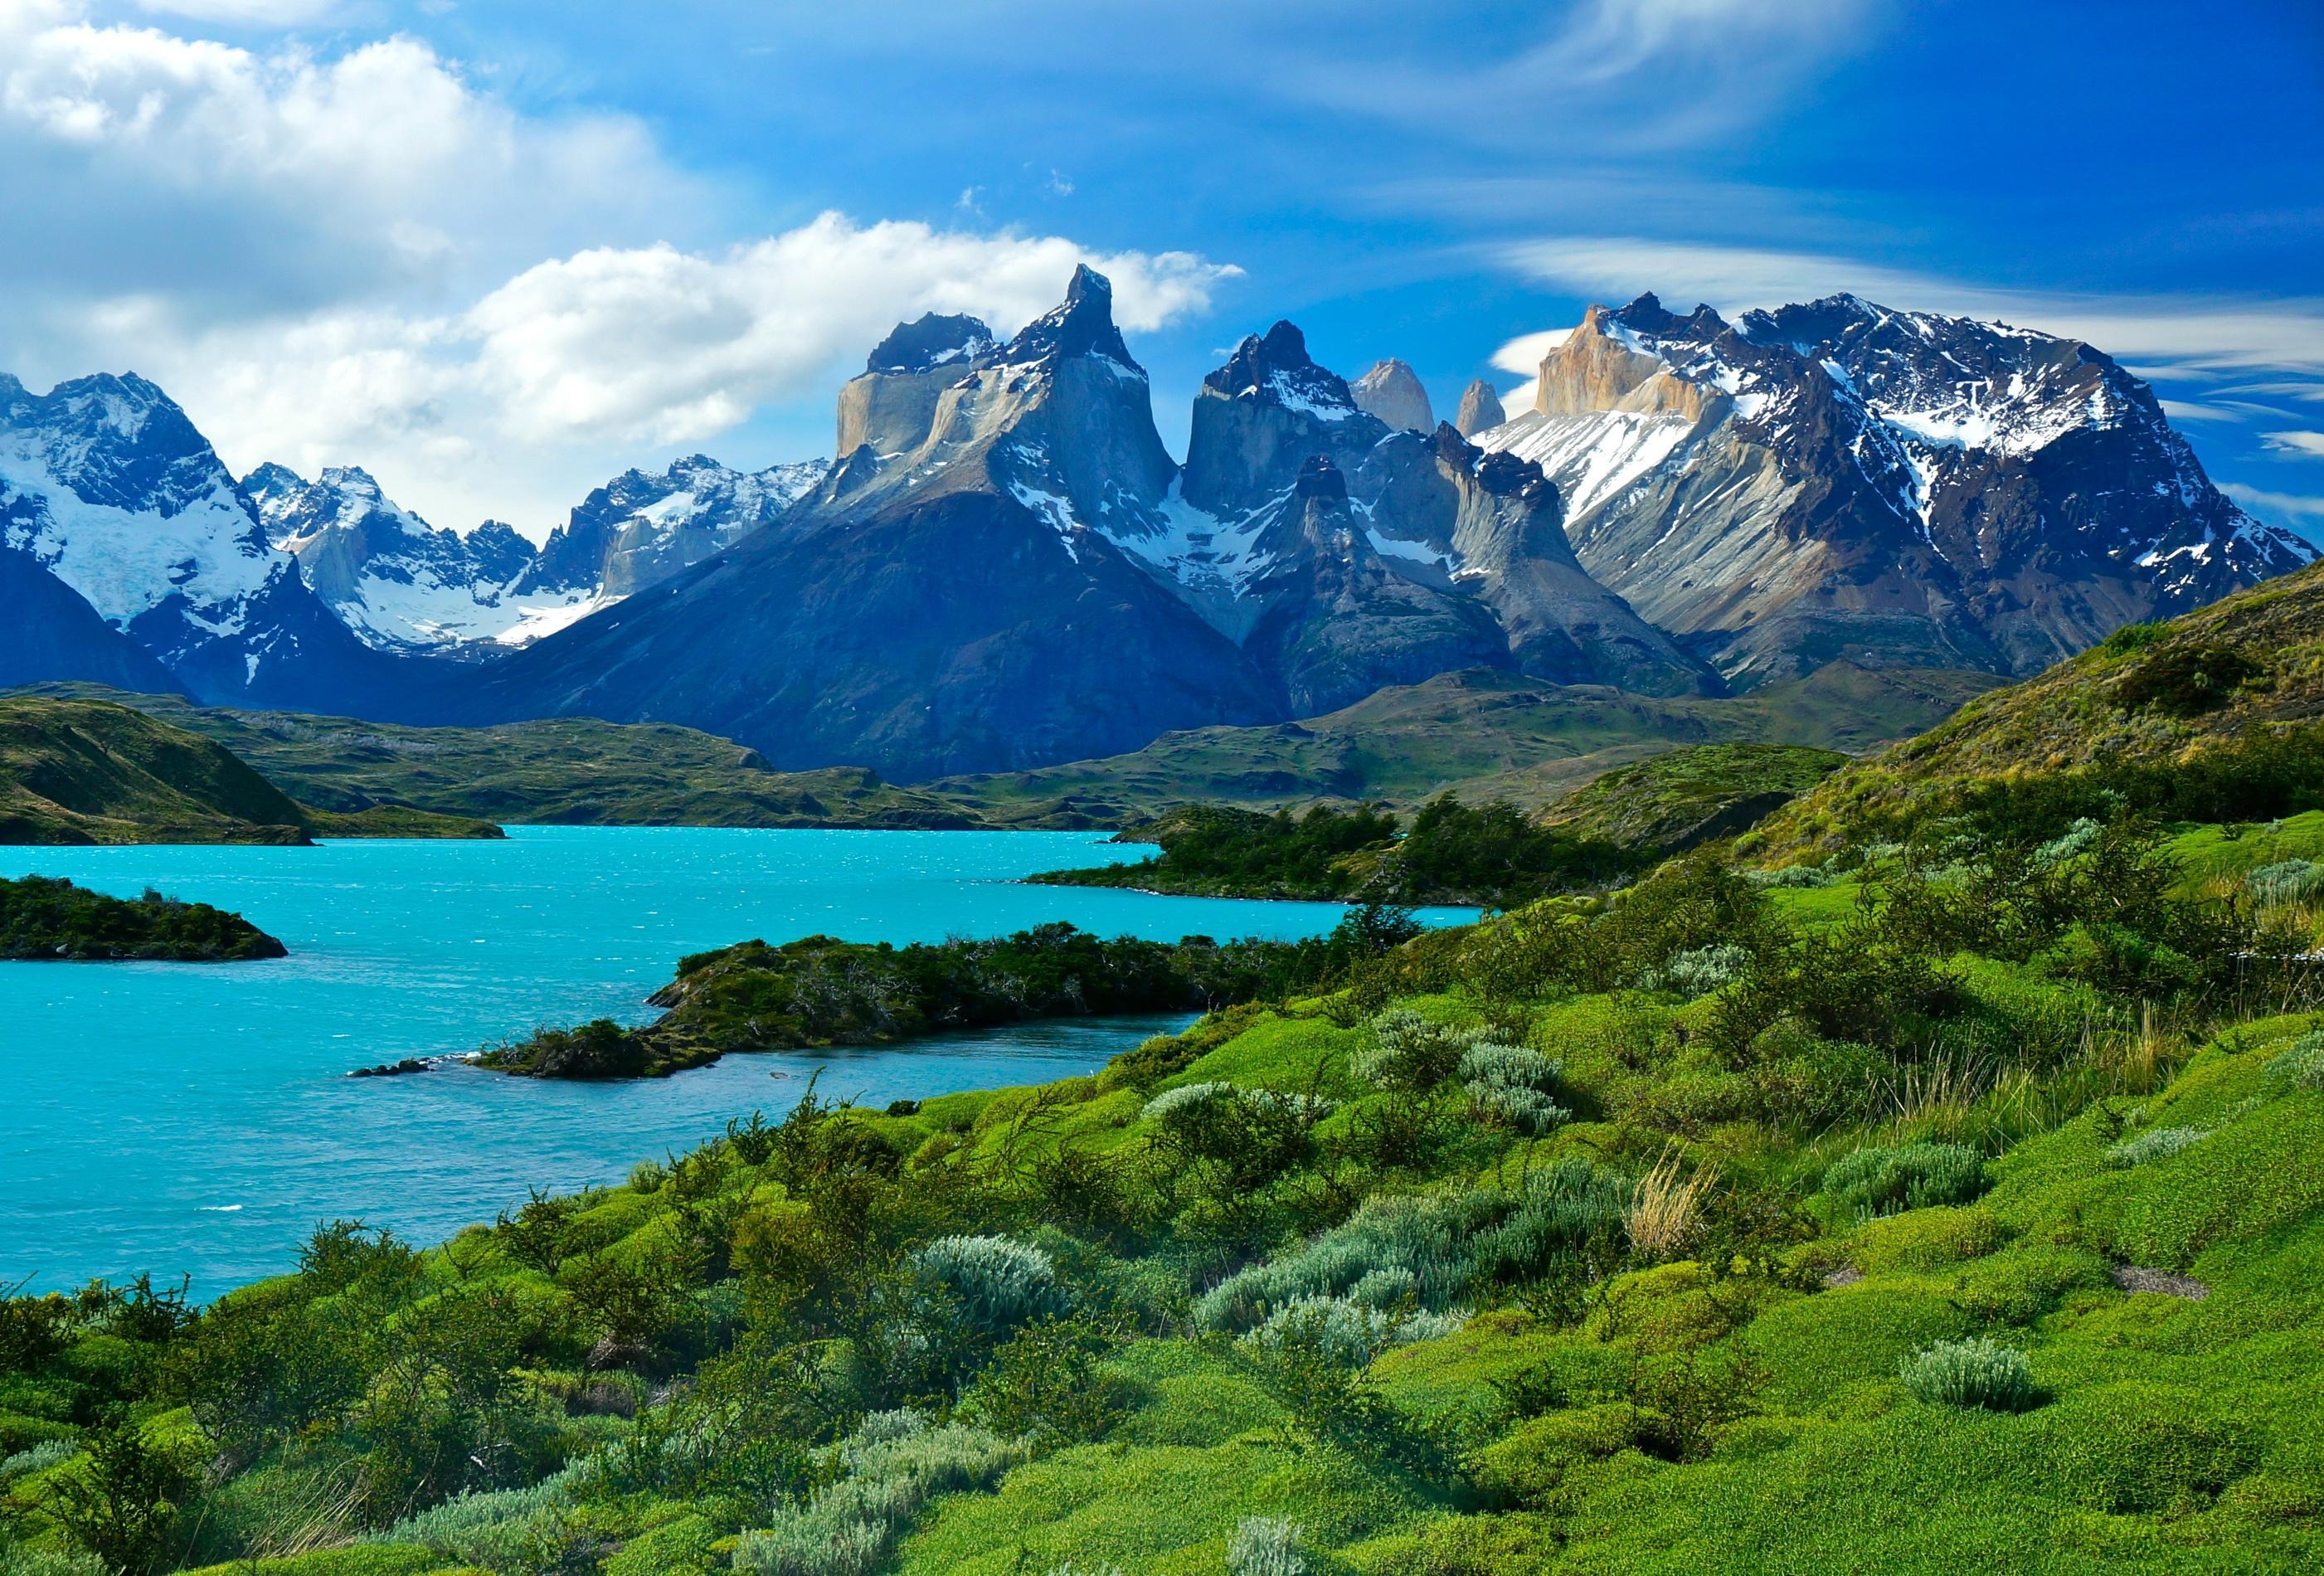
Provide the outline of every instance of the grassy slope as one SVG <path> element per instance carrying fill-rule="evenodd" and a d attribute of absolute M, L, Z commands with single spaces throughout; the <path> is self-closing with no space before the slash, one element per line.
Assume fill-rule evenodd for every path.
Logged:
<path fill-rule="evenodd" d="M 1513 675 L 1474 670 L 1386 690 L 1323 718 L 1262 727 L 1204 729 L 1171 733 L 1133 754 L 1016 774 L 939 779 L 921 786 L 927 791 L 971 799 L 997 818 L 1066 813 L 1112 825 L 1189 801 L 1274 809 L 1334 798 L 1415 807 L 1449 788 L 1470 804 L 1501 799 L 1529 806 L 1543 805 L 1604 771 L 1683 744 L 1753 741 L 1857 751 L 1929 727 L 1995 682 L 1988 676 L 1941 670 L 1870 671 L 1838 662 L 1806 678 L 1733 700 L 1655 699 L 1596 687 L 1559 687 Z"/>
<path fill-rule="evenodd" d="M 0 697 L 0 839 L 19 843 L 305 843 L 312 833 L 331 835 L 496 836 L 494 828 L 476 823 L 413 813 L 351 816 L 311 813 L 226 748 L 148 714 L 106 700 L 66 698 L 20 692 Z"/>
<path fill-rule="evenodd" d="M 1744 830 L 1842 766 L 1848 758 L 1835 751 L 1794 745 L 1743 743 L 1686 747 L 1610 772 L 1554 802 L 1542 812 L 1541 820 L 1580 836 L 1619 844 L 1676 851 Z"/>
<path fill-rule="evenodd" d="M 2107 759 L 2172 760 L 2256 733 L 2310 730 L 2324 714 L 2324 565 L 2243 592 L 2152 630 L 2144 641 L 2129 631 L 2026 681 L 1974 698 L 1947 723 L 1836 774 L 1774 818 L 1762 831 L 1770 852 L 1803 846 L 1867 815 L 1891 812 L 1929 801 L 1951 785 L 1978 779 L 2052 772 Z M 2175 666 L 2198 666 L 2212 652 L 2227 652 L 2257 672 L 2209 705 L 2145 694 Z"/>
<path fill-rule="evenodd" d="M 336 813 L 407 805 L 446 814 L 531 824 L 942 827 L 973 825 L 974 812 L 881 782 L 871 772 L 844 768 L 801 773 L 772 772 L 754 751 L 718 736 L 667 724 L 614 724 L 590 719 L 555 719 L 485 728 L 411 727 L 301 714 L 203 707 L 172 696 L 122 696 L 85 686 L 53 690 L 105 695 L 223 744 L 309 804 Z"/>
<path fill-rule="evenodd" d="M 1866 1123 L 1802 1131 L 1700 1103 L 1731 1081 L 1682 1029 L 1714 1009 L 1635 991 L 1498 1005 L 1497 1032 L 1558 1057 L 1574 1121 L 1536 1139 L 1464 1122 L 1438 1163 L 1401 1181 L 1358 1169 L 1360 1192 L 1506 1186 L 1564 1157 L 1642 1171 L 1665 1147 L 1811 1224 L 1808 1240 L 1775 1250 L 1783 1272 L 1714 1275 L 1697 1258 L 1631 1266 L 1564 1306 L 1483 1286 L 1466 1327 L 1376 1358 L 1365 1382 L 1409 1426 L 1446 1430 L 1471 1487 L 1448 1494 L 1370 1454 L 1329 1444 L 1266 1389 L 1243 1352 L 1157 1320 L 1105 1361 L 1130 1408 L 1096 1442 L 1056 1448 L 1007 1471 L 991 1488 L 938 1496 L 882 1569 L 992 1576 L 1111 1565 L 1146 1576 L 1216 1576 L 1239 1518 L 1268 1514 L 1298 1522 L 1318 1572 L 1489 1576 L 1502 1572 L 2297 1571 L 2324 1561 L 2324 1083 L 2269 1071 L 2324 1015 L 2278 1016 L 2209 1028 L 2190 1045 L 2153 1028 L 2109 1028 L 1976 1089 L 1908 1084 Z M 1120 1062 L 1101 1077 L 937 1097 L 903 1112 L 846 1111 L 832 1150 L 968 1175 L 1033 1175 L 1061 1157 L 1138 1170 L 1156 1130 L 1141 1112 L 1151 1091 L 1213 1082 L 1336 1097 L 1341 1108 L 1314 1129 L 1323 1152 L 1406 1098 L 1368 1090 L 1351 1067 L 1370 1032 L 1301 1001 L 1280 1010 L 1238 1009 L 1173 1074 L 1150 1083 Z M 572 1316 L 566 1295 L 607 1263 L 647 1263 L 724 1198 L 785 1253 L 814 1251 L 807 1209 L 767 1166 L 724 1147 L 584 1199 L 549 1275 L 519 1265 L 508 1230 L 475 1229 L 431 1258 L 444 1296 L 507 1296 L 543 1330 Z M 1969 1145 L 1987 1157 L 1983 1196 L 1864 1221 L 1820 1191 L 1827 1169 L 1859 1147 L 1922 1141 Z M 540 1539 L 630 1541 L 608 1576 L 719 1570 L 711 1535 L 678 1506 L 633 1498 L 575 1533 L 517 1496 L 495 1545 L 521 1553 Z M 1978 1334 L 2030 1354 L 2036 1404 L 2015 1415 L 1918 1402 L 1897 1378 L 1900 1361 L 1932 1341 Z M 2177 843 L 2194 880 L 2229 876 L 2324 838 L 2324 815 L 2253 837 L 2200 828 Z M 1970 993 L 2034 1018 L 2090 1010 L 2089 993 L 2026 965 L 1961 959 Z M 368 1547 L 216 1569 L 335 1576 L 452 1568 L 454 1553 Z M 1093 1253 L 1092 1277 L 1127 1277 L 1162 1304 L 1216 1277 L 1184 1258 L 1125 1262 Z M 1690 1452 L 1655 1447 L 1655 1415 L 1695 1397 L 1711 1415 Z M 2204 1135 L 2173 1155 L 2126 1166 L 2107 1155 L 2122 1139 L 2175 1127 Z M 2109 1272 L 2124 1264 L 2194 1276 L 2207 1298 L 2119 1290 Z M 1404 1002 L 1434 1020 L 1470 1020 L 1480 1007 L 1460 988 Z M 1830 920 L 1831 889 L 1769 894 L 1798 918 Z M 589 1438 L 615 1439 L 619 1424 L 593 1414 Z"/>

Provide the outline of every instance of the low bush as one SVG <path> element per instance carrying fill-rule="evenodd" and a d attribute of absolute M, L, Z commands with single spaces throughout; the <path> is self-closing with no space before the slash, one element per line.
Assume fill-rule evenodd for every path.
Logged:
<path fill-rule="evenodd" d="M 1863 1219 L 1932 1205 L 1968 1203 L 1982 1194 L 1987 1183 L 1983 1160 L 1976 1151 L 1962 1146 L 1924 1142 L 1893 1147 L 1861 1147 L 1833 1164 L 1824 1174 L 1821 1189 L 1829 1204 Z"/>
<path fill-rule="evenodd" d="M 2157 1128 L 2109 1147 L 2105 1155 L 2106 1164 L 2114 1168 L 2128 1168 L 2177 1154 L 2209 1136 L 2209 1129 L 2189 1127 Z"/>
<path fill-rule="evenodd" d="M 910 1267 L 925 1286 L 941 1288 L 954 1306 L 979 1331 L 989 1335 L 1005 1334 L 1037 1316 L 1064 1312 L 1071 1295 L 1058 1282 L 1054 1263 L 1042 1249 L 999 1235 L 942 1237 L 915 1251 Z"/>
<path fill-rule="evenodd" d="M 1241 1518 L 1229 1542 L 1226 1562 L 1229 1576 L 1305 1576 L 1309 1568 L 1297 1525 L 1279 1518 L 1251 1516 Z"/>
<path fill-rule="evenodd" d="M 939 1494 L 989 1486 L 1025 1455 L 1021 1446 L 984 1429 L 958 1423 L 934 1425 L 921 1414 L 905 1411 L 873 1414 L 843 1443 L 837 1456 L 843 1477 L 799 1506 L 788 1508 L 764 1527 L 743 1534 L 732 1556 L 734 1570 L 761 1576 L 868 1576 L 884 1559 L 895 1537 L 929 1499 Z"/>
<path fill-rule="evenodd" d="M 1479 1040 L 1462 1053 L 1456 1071 L 1479 1118 L 1520 1133 L 1536 1136 L 1548 1133 L 1571 1120 L 1572 1112 L 1554 1100 L 1562 1070 L 1561 1064 L 1528 1048 Z"/>
<path fill-rule="evenodd" d="M 1913 1396 L 1923 1403 L 2004 1412 L 2022 1412 L 2034 1405 L 2036 1397 L 2028 1360 L 2023 1352 L 1984 1337 L 1960 1341 L 1940 1341 L 1905 1359 L 1898 1374 Z"/>
<path fill-rule="evenodd" d="M 2271 1058 L 2264 1070 L 2264 1081 L 2271 1088 L 2324 1089 L 2324 1031 L 2313 1031 L 2299 1038 L 2291 1047 Z"/>
<path fill-rule="evenodd" d="M 1242 1339 L 1262 1351 L 1278 1351 L 1287 1344 L 1301 1344 L 1351 1368 L 1365 1367 L 1380 1352 L 1392 1347 L 1440 1338 L 1459 1330 L 1467 1319 L 1462 1311 L 1391 1313 L 1352 1297 L 1311 1296 L 1297 1298 L 1276 1311 Z"/>

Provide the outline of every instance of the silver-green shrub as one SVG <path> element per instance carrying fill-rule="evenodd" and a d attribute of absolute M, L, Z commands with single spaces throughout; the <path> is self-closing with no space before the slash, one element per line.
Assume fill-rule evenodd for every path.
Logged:
<path fill-rule="evenodd" d="M 1410 1009 L 1399 1008 L 1382 1013 L 1371 1022 L 1370 1042 L 1357 1049 L 1351 1056 L 1351 1072 L 1358 1082 L 1386 1090 L 1416 1092 L 1429 1091 L 1455 1075 L 1463 1052 L 1483 1037 L 1478 1028 L 1453 1028 L 1434 1024 Z"/>
<path fill-rule="evenodd" d="M 844 1475 L 802 1505 L 783 1510 L 767 1527 L 743 1534 L 733 1553 L 733 1569 L 763 1576 L 868 1576 L 881 1562 L 899 1529 L 931 1498 L 943 1493 L 987 1488 L 1026 1455 L 1023 1446 L 981 1428 L 956 1423 L 934 1427 L 918 1413 L 873 1414 L 841 1445 L 837 1458 Z"/>
<path fill-rule="evenodd" d="M 1064 1312 L 1070 1299 L 1056 1279 L 1054 1263 L 1043 1249 L 998 1235 L 942 1237 L 917 1250 L 911 1257 L 911 1267 L 923 1283 L 942 1287 L 957 1302 L 964 1314 L 986 1332 L 1004 1332 L 1042 1313 Z"/>
<path fill-rule="evenodd" d="M 1561 1064 L 1529 1048 L 1480 1040 L 1463 1052 L 1457 1071 L 1475 1112 L 1526 1134 L 1544 1135 L 1571 1119 L 1571 1113 L 1553 1098 L 1562 1070 Z"/>
<path fill-rule="evenodd" d="M 2209 1136 L 2209 1129 L 2189 1127 L 2157 1128 L 2139 1136 L 2118 1142 L 2106 1151 L 2104 1162 L 2112 1168 L 2128 1168 L 2177 1154 Z"/>
<path fill-rule="evenodd" d="M 1890 1147 L 1861 1147 L 1834 1163 L 1825 1173 L 1821 1188 L 1828 1201 L 1867 1218 L 1936 1205 L 1970 1203 L 1983 1193 L 1986 1184 L 1984 1162 L 1977 1151 L 1962 1146 L 1924 1142 Z"/>
<path fill-rule="evenodd" d="M 1749 950 L 1733 944 L 1719 944 L 1676 954 L 1654 975 L 1653 985 L 1691 1000 L 1736 982 L 1748 973 L 1753 959 Z"/>
<path fill-rule="evenodd" d="M 2041 868 L 2052 869 L 2087 852 L 2097 844 L 2105 831 L 2100 823 L 2088 816 L 2076 819 L 2061 835 L 2041 845 L 2035 852 L 2034 862 Z"/>
<path fill-rule="evenodd" d="M 1940 1341 L 1904 1359 L 1899 1375 L 1914 1397 L 1927 1404 L 2011 1412 L 2025 1410 L 2036 1397 L 2025 1354 L 1985 1337 L 1956 1341 Z"/>
<path fill-rule="evenodd" d="M 2264 902 L 2284 902 L 2301 901 L 2324 894 L 2324 863 L 2306 859 L 2296 859 L 2263 865 L 2246 875 L 2246 887 L 2254 897 Z"/>
<path fill-rule="evenodd" d="M 1818 865 L 1797 864 L 1769 871 L 1753 871 L 1746 872 L 1748 880 L 1763 888 L 1789 889 L 1812 889 L 1827 887 L 1834 883 L 1837 878 L 1830 871 Z"/>
<path fill-rule="evenodd" d="M 539 1549 L 562 1542 L 557 1531 L 573 1512 L 576 1496 L 586 1485 L 594 1466 L 586 1458 L 529 1487 L 500 1490 L 464 1492 L 362 1540 L 370 1543 L 420 1545 L 461 1564 L 495 1571 L 525 1570 Z"/>
<path fill-rule="evenodd" d="M 1472 1286 L 1522 1278 L 1594 1233 L 1616 1230 L 1632 1193 L 1629 1179 L 1577 1159 L 1543 1167 L 1520 1186 L 1422 1196 L 1373 1195 L 1348 1221 L 1295 1249 L 1241 1270 L 1195 1301 L 1195 1323 L 1207 1330 L 1244 1331 L 1262 1322 L 1269 1313 L 1302 1297 L 1349 1297 L 1369 1284 L 1379 1295 L 1392 1283 L 1401 1291 L 1408 1285 L 1421 1308 L 1448 1309 Z M 1399 1276 L 1397 1280 L 1374 1279 L 1385 1271 Z"/>
<path fill-rule="evenodd" d="M 2287 1049 L 2270 1059 L 2264 1069 L 2264 1081 L 2270 1088 L 2324 1089 L 2324 1031 L 2314 1031 L 2299 1038 Z"/>
<path fill-rule="evenodd" d="M 1390 1347 L 1436 1339 L 1459 1330 L 1468 1318 L 1465 1311 L 1433 1312 L 1423 1310 L 1397 1315 L 1343 1297 L 1314 1296 L 1297 1299 L 1271 1313 L 1266 1321 L 1241 1339 L 1265 1351 L 1293 1344 L 1314 1349 L 1330 1359 L 1351 1367 L 1361 1367 Z"/>
<path fill-rule="evenodd" d="M 42 1441 L 0 1460 L 0 1483 L 8 1483 L 60 1464 L 78 1452 L 78 1446 L 70 1441 L 57 1439 Z"/>
<path fill-rule="evenodd" d="M 1309 1568 L 1297 1525 L 1279 1518 L 1252 1516 L 1241 1518 L 1230 1540 L 1226 1562 L 1229 1576 L 1305 1576 Z"/>

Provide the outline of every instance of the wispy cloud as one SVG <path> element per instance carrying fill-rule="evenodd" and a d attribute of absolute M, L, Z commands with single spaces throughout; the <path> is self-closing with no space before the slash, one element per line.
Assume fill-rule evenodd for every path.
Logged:
<path fill-rule="evenodd" d="M 308 472 L 327 464 L 365 463 L 400 499 L 442 523 L 464 526 L 486 514 L 540 530 L 603 475 L 610 456 L 701 441 L 741 425 L 761 405 L 806 396 L 844 375 L 847 362 L 899 320 L 928 311 L 975 313 L 1005 333 L 1056 304 L 1076 263 L 1087 262 L 1113 280 L 1117 319 L 1130 331 L 1149 331 L 1208 309 L 1213 288 L 1240 271 L 1181 253 L 1099 252 L 1063 237 L 945 231 L 907 221 L 860 225 L 831 213 L 795 230 L 714 254 L 662 246 L 591 249 L 527 269 L 458 312 L 432 316 L 351 305 L 270 323 L 206 329 L 156 300 L 106 302 L 88 313 L 81 336 L 122 365 L 129 356 L 177 396 L 237 471 L 272 458 Z"/>
<path fill-rule="evenodd" d="M 2324 432 L 2294 429 L 2270 432 L 2264 435 L 2264 441 L 2269 448 L 2277 452 L 2306 457 L 2324 458 Z"/>
<path fill-rule="evenodd" d="M 2266 490 L 2233 482 L 2221 482 L 2220 489 L 2240 504 L 2263 514 L 2273 513 L 2293 521 L 2324 524 L 2324 496 L 2293 494 Z"/>

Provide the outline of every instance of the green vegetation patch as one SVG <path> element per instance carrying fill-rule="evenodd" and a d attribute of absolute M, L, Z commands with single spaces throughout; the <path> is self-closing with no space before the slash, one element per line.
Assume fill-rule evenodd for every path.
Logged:
<path fill-rule="evenodd" d="M 122 899 L 92 891 L 63 879 L 30 876 L 18 880 L 0 879 L 0 958 L 24 961 L 113 961 L 135 959 L 189 962 L 224 962 L 282 957 L 288 949 L 240 916 L 206 904 L 181 902 L 149 889 L 136 899 Z"/>

